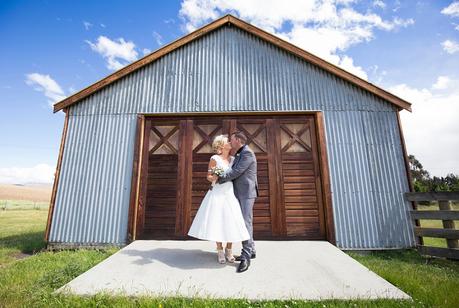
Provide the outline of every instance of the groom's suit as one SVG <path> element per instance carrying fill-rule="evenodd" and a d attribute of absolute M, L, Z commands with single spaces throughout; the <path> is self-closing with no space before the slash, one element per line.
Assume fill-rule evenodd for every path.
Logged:
<path fill-rule="evenodd" d="M 257 161 L 254 153 L 247 145 L 243 145 L 237 152 L 231 169 L 219 178 L 218 182 L 223 183 L 229 181 L 233 181 L 235 196 L 239 201 L 246 226 L 250 235 L 250 239 L 242 242 L 243 248 L 242 247 L 241 259 L 250 260 L 252 254 L 255 253 L 255 247 L 253 239 L 253 207 L 255 200 L 258 195 L 257 168 Z"/>

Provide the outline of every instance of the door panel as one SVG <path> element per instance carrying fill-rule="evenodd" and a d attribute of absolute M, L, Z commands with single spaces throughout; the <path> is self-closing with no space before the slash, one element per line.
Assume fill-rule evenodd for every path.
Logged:
<path fill-rule="evenodd" d="M 174 235 L 176 222 L 177 186 L 178 167 L 179 131 L 179 121 L 154 121 L 151 126 L 149 141 L 148 164 L 147 190 L 146 194 L 145 220 L 142 238 L 168 238 Z"/>

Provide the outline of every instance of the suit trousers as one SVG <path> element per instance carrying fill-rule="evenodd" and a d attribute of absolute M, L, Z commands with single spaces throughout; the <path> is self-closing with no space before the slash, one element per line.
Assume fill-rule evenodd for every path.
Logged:
<path fill-rule="evenodd" d="M 241 208 L 242 213 L 245 223 L 245 224 L 250 236 L 250 239 L 242 242 L 242 246 L 241 259 L 250 260 L 252 254 L 255 253 L 255 245 L 253 237 L 253 209 L 255 198 L 243 199 L 238 198 Z"/>

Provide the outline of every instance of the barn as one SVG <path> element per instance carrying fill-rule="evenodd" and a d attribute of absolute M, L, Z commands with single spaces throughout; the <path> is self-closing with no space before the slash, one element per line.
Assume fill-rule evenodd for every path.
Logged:
<path fill-rule="evenodd" d="M 410 190 L 407 159 L 399 115 L 400 110 L 411 110 L 410 103 L 311 54 L 231 15 L 227 15 L 195 31 L 127 66 L 54 105 L 54 112 L 65 111 L 65 119 L 45 237 L 49 246 L 64 247 L 123 245 L 137 239 L 174 240 L 189 240 L 186 234 L 201 201 L 209 186 L 205 178 L 213 136 L 227 134 L 237 129 L 246 133 L 249 145 L 257 155 L 260 197 L 256 201 L 254 209 L 254 240 L 325 240 L 343 249 L 382 249 L 411 247 L 415 245 L 409 214 L 411 206 L 402 196 Z"/>

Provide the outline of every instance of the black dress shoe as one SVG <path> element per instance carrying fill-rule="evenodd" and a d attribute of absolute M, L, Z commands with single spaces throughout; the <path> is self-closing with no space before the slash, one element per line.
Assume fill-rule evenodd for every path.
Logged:
<path fill-rule="evenodd" d="M 248 270 L 248 269 L 250 265 L 250 260 L 241 260 L 241 261 L 238 267 L 237 272 L 239 272 L 240 273 L 245 271 Z"/>
<path fill-rule="evenodd" d="M 241 256 L 237 256 L 235 257 L 235 261 L 236 261 L 240 262 L 241 260 Z M 256 257 L 256 253 L 252 253 L 251 255 L 251 259 L 255 259 Z"/>

